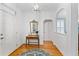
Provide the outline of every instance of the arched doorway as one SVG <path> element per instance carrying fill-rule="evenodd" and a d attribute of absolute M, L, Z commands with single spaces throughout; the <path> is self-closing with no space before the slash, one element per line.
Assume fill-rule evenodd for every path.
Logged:
<path fill-rule="evenodd" d="M 45 41 L 48 41 L 52 39 L 53 35 L 53 21 L 49 19 L 48 19 L 44 21 L 43 24 L 44 28 L 43 26 L 43 33 L 44 31 L 43 36 Z"/>

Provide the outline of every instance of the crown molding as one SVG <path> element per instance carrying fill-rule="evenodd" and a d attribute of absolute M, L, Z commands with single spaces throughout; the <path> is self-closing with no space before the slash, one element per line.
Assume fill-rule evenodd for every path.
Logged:
<path fill-rule="evenodd" d="M 4 10 L 3 8 L 0 9 L 0 11 L 6 12 L 5 13 L 11 14 L 11 15 L 16 15 L 16 11 L 5 4 L 3 3 L 1 3 L 2 7 L 4 7 L 10 10 L 10 11 Z M 10 11 L 12 11 L 10 12 Z M 12 12 L 12 13 L 11 12 Z"/>

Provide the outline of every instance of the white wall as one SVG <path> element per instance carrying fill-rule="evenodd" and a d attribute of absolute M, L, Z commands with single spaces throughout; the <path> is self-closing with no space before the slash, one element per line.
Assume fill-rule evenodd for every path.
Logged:
<path fill-rule="evenodd" d="M 17 40 L 17 44 L 15 44 L 19 46 L 23 44 L 23 37 L 24 39 L 23 33 L 23 29 L 24 31 L 23 26 L 23 22 L 24 24 L 23 20 L 23 16 L 20 10 L 19 9 L 15 10 L 18 12 L 16 12 L 15 21 L 16 19 L 15 23 L 16 21 L 15 26 L 16 30 L 14 31 L 16 31 L 16 35 L 15 35 Z"/>
<path fill-rule="evenodd" d="M 62 54 L 65 54 L 65 50 L 66 48 L 65 48 L 65 45 L 66 45 L 66 37 L 67 37 L 66 34 L 61 34 L 61 33 L 58 33 L 56 32 L 56 14 L 57 14 L 57 12 L 59 12 L 59 11 L 61 8 L 64 8 L 64 12 L 65 12 L 65 11 L 68 6 L 67 6 L 68 4 L 60 4 L 58 10 L 57 11 L 54 18 L 55 18 L 55 20 L 54 20 L 54 40 L 53 41 L 55 45 L 58 47 L 58 48 L 62 52 Z M 66 17 L 67 15 L 65 15 Z M 66 22 L 66 23 L 68 23 Z M 65 13 L 64 13 L 65 14 Z M 67 21 L 67 20 L 66 20 Z M 67 27 L 66 28 L 67 28 Z"/>
<path fill-rule="evenodd" d="M 70 54 L 71 55 L 75 56 L 73 55 L 77 56 L 78 54 L 78 4 L 71 4 L 71 33 L 69 33 L 71 36 L 71 38 L 69 43 L 69 45 L 71 41 L 71 45 L 70 45 L 71 49 L 68 51 L 71 51 Z M 74 52 L 73 53 L 73 51 L 74 51 Z"/>

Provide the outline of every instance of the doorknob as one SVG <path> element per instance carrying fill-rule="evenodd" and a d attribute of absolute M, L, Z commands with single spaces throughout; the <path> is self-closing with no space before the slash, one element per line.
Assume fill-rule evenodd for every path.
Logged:
<path fill-rule="evenodd" d="M 5 37 L 1 37 L 1 40 L 5 39 L 3 38 Z"/>
<path fill-rule="evenodd" d="M 0 35 L 1 38 L 0 39 L 3 40 L 4 38 L 2 32 Z"/>
<path fill-rule="evenodd" d="M 3 36 L 3 34 L 0 34 L 0 36 Z"/>

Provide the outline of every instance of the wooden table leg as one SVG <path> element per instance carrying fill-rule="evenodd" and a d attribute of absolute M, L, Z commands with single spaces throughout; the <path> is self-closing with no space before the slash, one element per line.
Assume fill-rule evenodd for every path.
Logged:
<path fill-rule="evenodd" d="M 38 41 L 38 49 L 40 45 L 39 46 L 40 42 L 39 44 L 39 38 Z"/>
<path fill-rule="evenodd" d="M 29 44 L 29 38 L 28 40 L 28 46 Z"/>
<path fill-rule="evenodd" d="M 27 45 L 27 38 L 26 40 L 26 47 Z"/>

